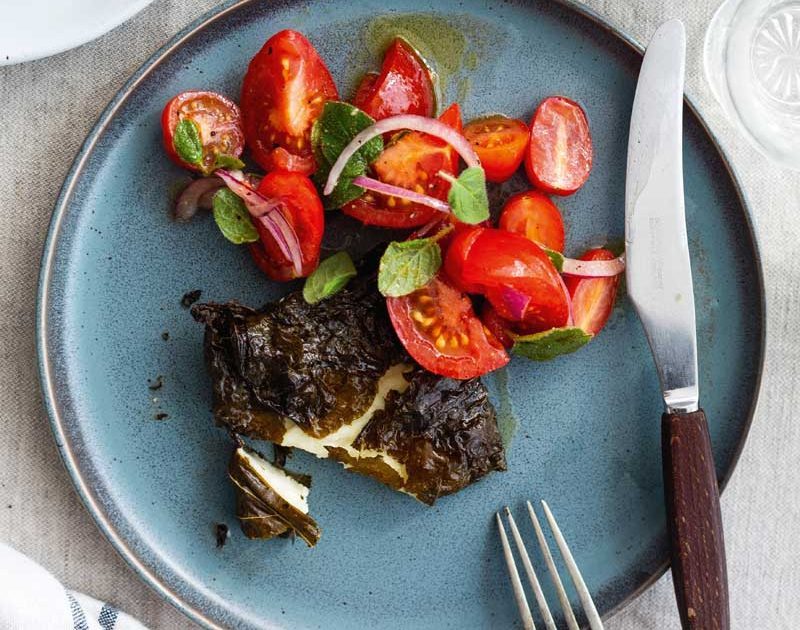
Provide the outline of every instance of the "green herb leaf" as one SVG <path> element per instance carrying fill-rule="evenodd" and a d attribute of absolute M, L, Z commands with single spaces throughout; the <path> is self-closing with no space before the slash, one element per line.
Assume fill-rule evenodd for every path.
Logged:
<path fill-rule="evenodd" d="M 489 204 L 484 170 L 479 167 L 471 167 L 466 169 L 456 178 L 444 175 L 451 183 L 448 199 L 454 214 L 461 222 L 472 224 L 477 224 L 489 218 Z"/>
<path fill-rule="evenodd" d="M 566 327 L 564 328 L 555 328 L 536 334 L 516 337 L 512 352 L 536 361 L 545 361 L 553 359 L 561 355 L 574 352 L 590 341 L 593 336 L 576 327 Z"/>
<path fill-rule="evenodd" d="M 303 297 L 307 303 L 314 304 L 339 292 L 357 273 L 354 265 L 348 253 L 343 251 L 335 254 L 322 261 L 314 272 L 306 279 L 303 289 Z"/>
<path fill-rule="evenodd" d="M 390 243 L 380 261 L 378 277 L 378 288 L 383 295 L 389 297 L 399 297 L 409 294 L 425 285 L 435 276 L 442 264 L 442 258 L 440 246 L 431 237 L 407 241 Z"/>
<path fill-rule="evenodd" d="M 215 221 L 225 238 L 235 244 L 240 244 L 258 241 L 259 235 L 251 220 L 250 215 L 243 200 L 227 188 L 223 188 L 216 192 L 213 198 L 213 214 Z"/>
<path fill-rule="evenodd" d="M 180 120 L 175 129 L 173 137 L 173 144 L 176 151 L 182 160 L 190 164 L 201 164 L 203 155 L 202 148 L 202 143 L 198 126 L 194 122 L 186 118 Z"/>
<path fill-rule="evenodd" d="M 241 170 L 245 167 L 245 163 L 240 159 L 234 156 L 227 154 L 217 154 L 215 158 L 214 169 L 223 168 L 233 170 Z"/>
<path fill-rule="evenodd" d="M 556 269 L 560 273 L 563 269 L 563 265 L 565 258 L 563 254 L 559 252 L 540 245 L 540 246 L 544 251 L 550 259 Z"/>
<path fill-rule="evenodd" d="M 312 128 L 311 141 L 317 167 L 314 178 L 319 187 L 323 187 L 333 165 L 343 150 L 359 132 L 374 124 L 375 120 L 356 107 L 347 103 L 335 101 L 330 101 L 325 104 L 322 114 L 315 122 Z M 379 136 L 364 144 L 348 162 L 333 192 L 324 200 L 327 208 L 332 209 L 338 208 L 363 195 L 364 189 L 351 183 L 354 178 L 365 173 L 368 165 L 376 159 L 383 150 L 383 139 Z"/>

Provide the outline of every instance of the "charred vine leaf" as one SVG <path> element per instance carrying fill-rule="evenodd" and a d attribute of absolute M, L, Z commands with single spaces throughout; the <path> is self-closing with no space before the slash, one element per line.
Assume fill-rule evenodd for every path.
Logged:
<path fill-rule="evenodd" d="M 487 391 L 480 379 L 460 380 L 448 379 L 417 368 L 407 376 L 410 386 L 403 392 L 392 391 L 387 397 L 385 408 L 376 412 L 354 442 L 353 447 L 360 453 L 382 453 L 398 462 L 406 476 L 400 489 L 431 505 L 439 497 L 458 491 L 491 472 L 506 470 L 506 463 L 502 441 L 498 428 L 494 409 L 489 400 Z M 349 461 L 354 470 L 369 474 L 374 463 L 367 458 L 364 463 Z"/>
<path fill-rule="evenodd" d="M 394 335 L 382 297 L 377 293 L 374 278 L 356 281 L 337 294 L 315 305 L 306 304 L 299 292 L 256 311 L 235 303 L 196 305 L 192 314 L 206 326 L 206 360 L 214 388 L 214 411 L 217 422 L 238 433 L 309 451 L 320 457 L 330 457 L 352 469 L 412 495 L 429 504 L 441 496 L 453 493 L 492 471 L 506 469 L 503 448 L 494 411 L 481 380 L 449 380 L 413 366 Z M 259 523 L 268 523 L 267 515 L 258 513 Z"/>
<path fill-rule="evenodd" d="M 216 547 L 221 548 L 225 545 L 229 536 L 229 529 L 226 523 L 215 523 L 215 529 Z"/>
<path fill-rule="evenodd" d="M 273 444 L 273 463 L 279 467 L 284 468 L 287 460 L 289 458 L 292 456 L 292 450 L 290 447 L 286 447 L 279 444 Z"/>
<path fill-rule="evenodd" d="M 309 488 L 283 469 L 270 463 L 257 452 L 244 446 L 240 446 L 235 450 L 229 465 L 228 474 L 236 489 L 237 497 L 237 514 L 242 530 L 248 538 L 268 539 L 292 531 L 299 536 L 312 548 L 320 539 L 320 530 L 317 524 L 308 514 L 307 499 Z"/>
<path fill-rule="evenodd" d="M 314 305 L 309 305 L 298 291 L 266 306 L 259 312 L 234 303 L 196 305 L 192 311 L 195 318 L 206 325 L 205 347 L 207 364 L 214 384 L 214 411 L 216 420 L 237 433 L 280 443 L 286 418 L 313 436 L 328 434 L 366 411 L 376 395 L 378 381 L 390 366 L 403 360 L 404 353 L 397 343 L 387 315 L 383 298 L 374 290 L 374 283 L 353 282 L 340 292 Z"/>

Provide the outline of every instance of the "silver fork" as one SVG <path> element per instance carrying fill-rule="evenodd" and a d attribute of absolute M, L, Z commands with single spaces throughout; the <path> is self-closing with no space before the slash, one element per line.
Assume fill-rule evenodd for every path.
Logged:
<path fill-rule="evenodd" d="M 603 625 L 594 603 L 560 529 L 546 501 L 541 501 L 544 513 L 560 553 L 580 600 L 591 630 L 603 630 Z M 555 588 L 569 630 L 579 630 L 579 627 L 540 524 L 532 505 L 527 501 L 527 509 L 536 534 L 537 539 L 553 584 Z M 507 506 L 504 511 L 526 574 L 547 630 L 558 630 L 551 613 L 521 536 L 510 510 Z M 535 630 L 535 624 L 512 552 L 501 515 L 497 512 L 496 517 L 511 583 L 525 630 Z"/>

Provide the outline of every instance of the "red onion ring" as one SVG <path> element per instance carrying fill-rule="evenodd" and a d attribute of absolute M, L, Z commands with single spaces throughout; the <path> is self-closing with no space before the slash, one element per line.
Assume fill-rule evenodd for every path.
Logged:
<path fill-rule="evenodd" d="M 352 181 L 356 186 L 379 193 L 407 199 L 415 203 L 427 206 L 444 213 L 451 213 L 451 206 L 445 201 L 417 192 L 382 182 L 376 179 L 364 176 L 358 176 Z"/>
<path fill-rule="evenodd" d="M 223 169 L 217 169 L 216 173 L 228 187 L 243 200 L 252 217 L 259 221 L 269 232 L 273 237 L 282 253 L 291 263 L 297 276 L 302 276 L 302 253 L 298 238 L 291 224 L 285 216 L 286 210 L 285 204 L 280 200 L 275 198 L 269 199 L 263 196 L 248 184 L 238 178 L 232 173 Z"/>
<path fill-rule="evenodd" d="M 469 167 L 480 166 L 480 160 L 470 144 L 462 134 L 448 125 L 436 119 L 412 114 L 405 114 L 386 118 L 363 130 L 344 148 L 332 167 L 323 191 L 324 195 L 330 195 L 336 186 L 345 167 L 352 156 L 365 144 L 374 138 L 388 132 L 408 129 L 425 133 L 443 140 L 459 153 Z"/>
<path fill-rule="evenodd" d="M 612 277 L 622 273 L 625 269 L 625 256 L 623 254 L 616 258 L 611 260 L 596 260 L 588 261 L 564 258 L 562 269 L 563 274 L 582 277 Z"/>
<path fill-rule="evenodd" d="M 570 327 L 574 326 L 574 312 L 573 308 L 572 299 L 568 289 L 561 275 L 556 273 L 557 276 L 567 303 L 568 309 L 568 315 L 567 320 L 564 325 L 564 327 Z"/>
<path fill-rule="evenodd" d="M 199 209 L 211 209 L 211 199 L 216 192 L 225 185 L 221 179 L 217 177 L 208 177 L 192 180 L 182 191 L 178 197 L 173 212 L 173 218 L 177 221 L 186 222 L 192 219 L 196 214 Z"/>

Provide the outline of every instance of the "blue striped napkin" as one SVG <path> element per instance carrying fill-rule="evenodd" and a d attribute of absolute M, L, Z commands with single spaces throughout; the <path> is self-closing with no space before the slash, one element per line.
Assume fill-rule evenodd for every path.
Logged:
<path fill-rule="evenodd" d="M 148 630 L 143 625 L 128 615 L 117 610 L 111 606 L 81 593 L 67 590 L 54 576 L 32 560 L 7 545 L 0 543 L 0 627 L 4 630 Z"/>

